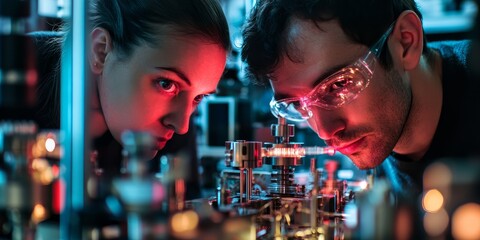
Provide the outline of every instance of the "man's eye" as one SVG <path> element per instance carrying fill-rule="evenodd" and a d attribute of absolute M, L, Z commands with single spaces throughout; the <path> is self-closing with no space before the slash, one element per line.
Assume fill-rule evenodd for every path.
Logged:
<path fill-rule="evenodd" d="M 156 82 L 156 87 L 160 90 L 164 92 L 170 93 L 174 93 L 176 92 L 178 88 L 174 81 L 166 79 L 157 79 Z"/>
<path fill-rule="evenodd" d="M 333 82 L 330 86 L 330 90 L 333 91 L 337 91 L 342 89 L 345 88 L 348 83 L 348 80 L 344 78 L 343 79 Z"/>
<path fill-rule="evenodd" d="M 294 101 L 290 103 L 294 108 L 300 108 L 304 106 L 304 104 L 300 101 Z"/>

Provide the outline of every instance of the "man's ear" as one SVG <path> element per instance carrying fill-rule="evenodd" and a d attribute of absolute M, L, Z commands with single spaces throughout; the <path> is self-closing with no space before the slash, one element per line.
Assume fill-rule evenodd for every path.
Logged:
<path fill-rule="evenodd" d="M 90 67 L 93 73 L 97 74 L 101 74 L 103 70 L 104 65 L 107 54 L 111 51 L 112 47 L 111 37 L 108 31 L 103 28 L 96 27 L 98 28 L 93 29 L 90 35 L 91 39 L 90 52 L 89 57 L 90 55 Z"/>
<path fill-rule="evenodd" d="M 393 62 L 397 62 L 402 65 L 404 70 L 411 70 L 417 67 L 423 50 L 423 29 L 422 24 L 419 18 L 416 13 L 410 10 L 408 10 L 401 13 L 397 20 L 391 36 L 396 41 L 392 41 L 393 45 L 391 50 L 392 56 L 397 60 Z"/>

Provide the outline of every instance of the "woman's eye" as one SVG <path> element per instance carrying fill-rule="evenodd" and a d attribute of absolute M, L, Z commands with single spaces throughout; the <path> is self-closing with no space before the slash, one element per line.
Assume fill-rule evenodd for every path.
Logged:
<path fill-rule="evenodd" d="M 175 82 L 171 80 L 165 79 L 157 79 L 156 82 L 156 87 L 160 90 L 164 92 L 171 93 L 175 93 L 178 89 L 178 88 Z"/>
<path fill-rule="evenodd" d="M 206 96 L 209 96 L 207 95 L 199 95 L 194 98 L 194 103 L 198 105 Z"/>

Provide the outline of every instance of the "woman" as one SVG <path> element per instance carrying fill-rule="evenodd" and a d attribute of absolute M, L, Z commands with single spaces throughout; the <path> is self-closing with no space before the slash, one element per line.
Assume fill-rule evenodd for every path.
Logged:
<path fill-rule="evenodd" d="M 228 27 L 224 14 L 217 0 L 197 0 L 193 1 L 171 0 L 140 0 L 136 1 L 116 0 L 100 0 L 92 2 L 90 10 L 91 31 L 89 36 L 91 41 L 88 53 L 94 91 L 91 101 L 90 123 L 91 135 L 94 139 L 94 149 L 98 151 L 99 167 L 114 174 L 118 173 L 120 165 L 120 136 L 124 130 L 148 131 L 155 137 L 157 150 L 162 149 L 174 133 L 185 134 L 188 130 L 190 116 L 204 97 L 214 92 L 223 72 L 230 47 Z M 39 87 L 39 124 L 41 128 L 59 128 L 59 53 L 58 48 L 60 41 L 49 41 L 49 44 L 41 44 L 39 51 L 42 65 L 55 62 L 54 66 L 40 66 L 41 85 Z M 44 59 L 47 52 L 51 61 Z"/>

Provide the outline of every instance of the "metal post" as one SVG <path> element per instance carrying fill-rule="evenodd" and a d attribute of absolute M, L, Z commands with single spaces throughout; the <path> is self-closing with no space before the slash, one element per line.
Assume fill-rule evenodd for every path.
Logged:
<path fill-rule="evenodd" d="M 61 212 L 60 233 L 61 239 L 81 239 L 81 225 L 78 214 L 85 207 L 87 200 L 87 196 L 85 192 L 88 171 L 86 171 L 90 166 L 89 155 L 88 118 L 89 86 L 87 56 L 86 57 L 88 38 L 87 39 L 88 1 L 70 1 L 71 11 L 66 20 L 71 24 L 71 29 L 67 34 L 61 60 L 61 130 L 64 137 L 63 142 L 64 150 L 64 154 L 61 161 L 63 167 L 62 180 L 65 185 L 65 203 L 63 211 Z"/>
<path fill-rule="evenodd" d="M 240 203 L 243 203 L 243 195 L 245 191 L 245 185 L 246 187 L 245 179 L 245 175 L 244 170 L 245 170 L 244 168 L 240 168 Z"/>
<path fill-rule="evenodd" d="M 247 171 L 246 188 L 246 201 L 247 203 L 250 202 L 252 193 L 253 174 L 253 168 L 247 168 L 246 171 Z"/>

